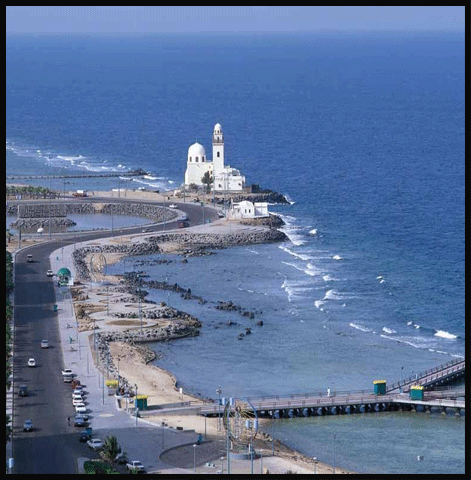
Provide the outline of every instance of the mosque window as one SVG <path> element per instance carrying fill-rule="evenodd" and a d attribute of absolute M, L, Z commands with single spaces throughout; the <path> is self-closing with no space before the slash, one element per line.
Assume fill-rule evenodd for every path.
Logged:
<path fill-rule="evenodd" d="M 190 163 L 192 161 L 192 157 L 190 155 L 189 160 Z"/>
<path fill-rule="evenodd" d="M 220 157 L 220 153 L 218 150 L 217 155 L 217 157 Z"/>
<path fill-rule="evenodd" d="M 198 156 L 195 157 L 195 162 L 198 163 Z"/>
<path fill-rule="evenodd" d="M 202 156 L 202 160 L 200 161 L 204 162 L 205 161 L 204 156 Z"/>

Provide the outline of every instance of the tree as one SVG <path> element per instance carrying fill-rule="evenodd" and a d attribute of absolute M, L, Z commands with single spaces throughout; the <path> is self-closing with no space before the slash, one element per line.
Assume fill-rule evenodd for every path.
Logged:
<path fill-rule="evenodd" d="M 209 193 L 210 191 L 210 186 L 213 182 L 213 179 L 210 173 L 209 172 L 205 172 L 201 180 L 202 183 L 206 185 L 206 193 Z"/>
<path fill-rule="evenodd" d="M 106 437 L 103 448 L 102 455 L 106 460 L 112 461 L 116 458 L 117 454 L 121 452 L 121 448 L 117 441 L 117 439 L 115 436 L 111 435 Z"/>

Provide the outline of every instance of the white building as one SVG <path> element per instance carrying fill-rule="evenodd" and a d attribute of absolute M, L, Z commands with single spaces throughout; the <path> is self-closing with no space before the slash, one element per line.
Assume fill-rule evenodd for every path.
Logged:
<path fill-rule="evenodd" d="M 213 190 L 221 192 L 225 191 L 236 192 L 241 192 L 245 186 L 245 177 L 236 169 L 224 164 L 224 140 L 221 126 L 218 122 L 214 128 L 212 140 L 213 151 L 212 160 L 208 160 L 206 154 L 204 146 L 196 142 L 189 147 L 187 161 L 187 165 L 184 182 L 186 186 L 193 184 L 200 186 L 204 185 L 201 180 L 207 171 L 213 179 Z"/>
<path fill-rule="evenodd" d="M 227 213 L 228 218 L 236 219 L 253 218 L 268 217 L 269 215 L 267 202 L 257 202 L 243 201 L 236 203 L 232 203 L 231 207 Z"/>

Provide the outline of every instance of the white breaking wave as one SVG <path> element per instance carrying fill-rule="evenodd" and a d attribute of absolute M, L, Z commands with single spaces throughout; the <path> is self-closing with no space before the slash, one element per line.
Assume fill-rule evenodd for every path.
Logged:
<path fill-rule="evenodd" d="M 306 261 L 314 259 L 315 258 L 309 255 L 303 254 L 302 254 L 295 252 L 285 245 L 281 244 L 280 246 L 279 244 L 279 248 L 293 256 L 302 260 Z"/>
<path fill-rule="evenodd" d="M 350 325 L 349 326 L 358 330 L 369 333 L 369 332 L 373 332 L 373 330 L 363 325 L 359 324 L 357 324 L 352 322 L 348 324 Z"/>
<path fill-rule="evenodd" d="M 323 306 L 325 302 L 321 300 L 318 300 L 314 302 L 315 307 L 322 311 L 323 311 L 322 304 Z"/>
<path fill-rule="evenodd" d="M 322 277 L 325 282 L 334 281 L 335 281 L 335 277 L 334 279 L 331 275 L 327 274 Z"/>
<path fill-rule="evenodd" d="M 317 229 L 314 229 L 310 231 L 309 234 L 314 236 L 317 235 Z"/>
<path fill-rule="evenodd" d="M 339 292 L 333 289 L 327 291 L 324 297 L 324 300 L 338 300 L 343 298 L 342 295 L 339 294 Z"/>
<path fill-rule="evenodd" d="M 386 333 L 391 334 L 398 333 L 395 330 L 387 327 L 383 327 L 382 330 L 382 331 Z"/>
<path fill-rule="evenodd" d="M 341 260 L 344 258 L 337 254 L 333 256 L 332 255 L 332 259 L 337 260 Z"/>
<path fill-rule="evenodd" d="M 443 338 L 452 340 L 457 338 L 457 335 L 452 334 L 448 332 L 440 330 L 437 330 L 435 334 L 433 335 L 435 336 Z"/>

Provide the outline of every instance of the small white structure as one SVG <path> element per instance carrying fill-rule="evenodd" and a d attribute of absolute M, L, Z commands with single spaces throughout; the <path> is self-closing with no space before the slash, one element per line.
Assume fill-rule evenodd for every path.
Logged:
<path fill-rule="evenodd" d="M 238 203 L 232 203 L 231 207 L 227 213 L 227 217 L 233 219 L 241 219 L 260 218 L 269 216 L 268 207 L 268 202 L 257 202 L 243 201 Z"/>
<path fill-rule="evenodd" d="M 224 164 L 224 139 L 221 125 L 217 123 L 214 128 L 212 139 L 213 155 L 212 161 L 207 158 L 204 146 L 197 142 L 191 145 L 188 150 L 187 165 L 184 182 L 186 186 L 193 184 L 199 186 L 203 186 L 202 179 L 207 171 L 213 179 L 213 190 L 221 192 L 242 192 L 245 186 L 245 176 L 241 175 L 239 170 Z"/>

